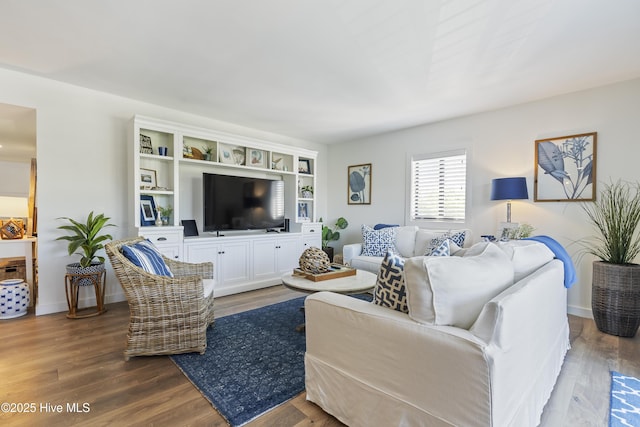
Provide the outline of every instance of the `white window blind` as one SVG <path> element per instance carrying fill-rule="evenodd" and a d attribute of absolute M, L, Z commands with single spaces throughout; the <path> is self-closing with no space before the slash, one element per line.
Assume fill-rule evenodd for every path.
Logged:
<path fill-rule="evenodd" d="M 465 217 L 466 185 L 466 153 L 463 149 L 458 151 L 428 155 L 414 156 L 411 160 L 411 191 L 410 212 L 411 220 L 464 221 Z"/>

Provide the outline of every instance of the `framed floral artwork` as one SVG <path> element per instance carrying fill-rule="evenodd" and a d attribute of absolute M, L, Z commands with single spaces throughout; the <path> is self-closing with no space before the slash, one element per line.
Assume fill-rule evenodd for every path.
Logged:
<path fill-rule="evenodd" d="M 597 132 L 594 132 L 539 140 L 535 140 L 535 161 L 534 202 L 573 202 L 594 201 L 596 196 L 596 156 Z"/>
<path fill-rule="evenodd" d="M 371 183 L 372 163 L 364 164 L 348 166 L 348 204 L 353 205 L 366 205 L 371 204 Z"/>

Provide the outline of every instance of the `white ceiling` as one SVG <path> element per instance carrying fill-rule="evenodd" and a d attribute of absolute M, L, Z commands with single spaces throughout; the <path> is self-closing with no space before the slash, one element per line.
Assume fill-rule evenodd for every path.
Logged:
<path fill-rule="evenodd" d="M 620 81 L 640 77 L 640 1 L 632 0 L 231 0 L 0 0 L 0 66 L 263 130 L 317 142 L 331 143 L 520 103 Z"/>

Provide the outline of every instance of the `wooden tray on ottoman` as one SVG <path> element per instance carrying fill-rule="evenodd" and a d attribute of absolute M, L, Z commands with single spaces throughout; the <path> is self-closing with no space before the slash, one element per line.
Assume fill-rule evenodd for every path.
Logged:
<path fill-rule="evenodd" d="M 350 276 L 356 275 L 356 269 L 342 265 L 338 264 L 331 264 L 331 268 L 330 271 L 323 273 L 318 273 L 316 274 L 305 272 L 298 268 L 294 269 L 293 273 L 296 276 L 303 277 L 314 282 L 327 280 Z"/>

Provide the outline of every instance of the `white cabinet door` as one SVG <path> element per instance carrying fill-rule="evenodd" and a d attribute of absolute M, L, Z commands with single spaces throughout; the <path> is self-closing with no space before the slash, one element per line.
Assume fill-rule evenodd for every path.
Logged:
<path fill-rule="evenodd" d="M 291 273 L 293 269 L 299 266 L 299 258 L 302 251 L 299 237 L 282 237 L 284 238 L 279 238 L 276 246 L 277 262 L 277 266 L 278 276 L 287 273 Z"/>
<path fill-rule="evenodd" d="M 272 278 L 277 276 L 277 238 L 269 238 L 267 239 L 256 239 L 253 243 L 253 256 L 254 278 L 257 280 Z"/>
<path fill-rule="evenodd" d="M 251 280 L 251 272 L 249 263 L 250 255 L 250 241 L 235 241 L 233 242 L 227 242 L 220 246 L 218 254 L 218 260 L 220 267 L 220 282 L 218 288 L 223 288 Z"/>

